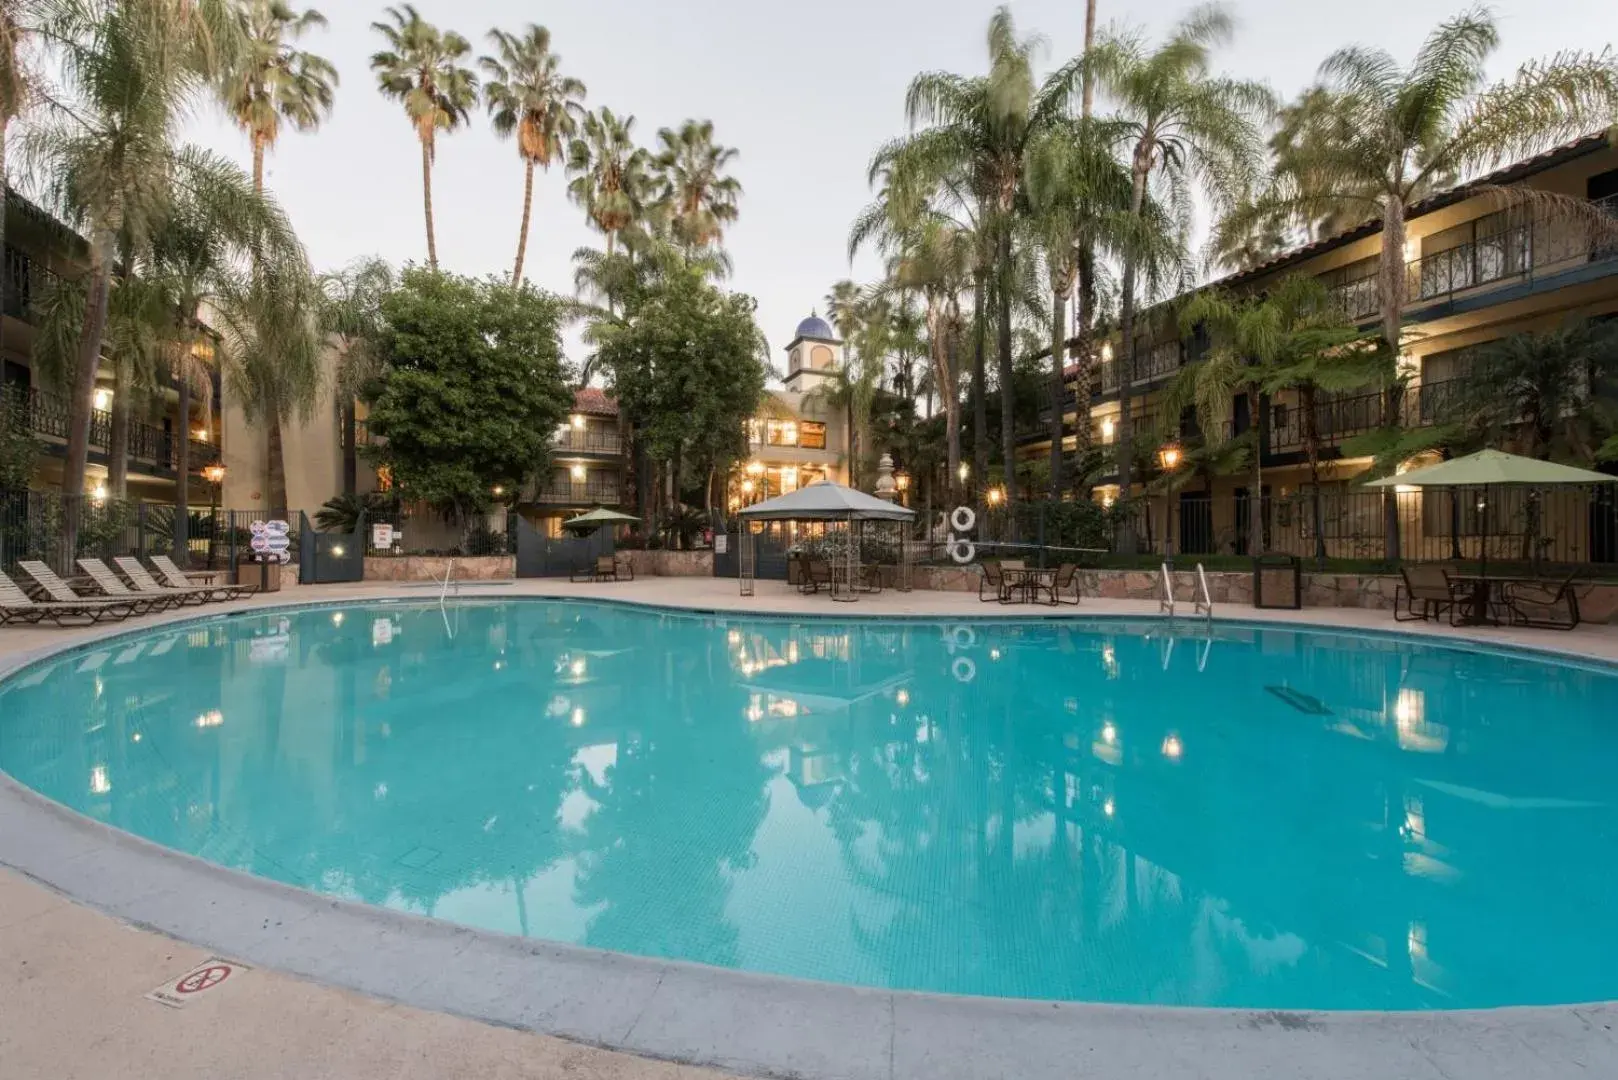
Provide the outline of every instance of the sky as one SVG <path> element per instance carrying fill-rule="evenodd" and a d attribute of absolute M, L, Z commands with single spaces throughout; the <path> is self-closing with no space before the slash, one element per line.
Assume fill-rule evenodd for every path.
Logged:
<path fill-rule="evenodd" d="M 913 74 L 931 68 L 976 75 L 986 67 L 985 29 L 996 4 L 981 0 L 573 0 L 417 0 L 425 19 L 463 34 L 483 55 L 490 27 L 516 31 L 532 21 L 548 26 L 563 67 L 588 87 L 587 105 L 635 115 L 639 140 L 655 147 L 657 130 L 691 118 L 712 119 L 717 141 L 740 150 L 733 171 L 744 187 L 739 220 L 725 237 L 736 267 L 729 287 L 753 295 L 776 364 L 795 327 L 842 277 L 870 280 L 880 270 L 874 257 L 863 256 L 851 267 L 847 251 L 848 224 L 871 197 L 865 170 L 875 148 L 904 131 L 903 94 Z M 367 62 L 381 41 L 371 26 L 385 6 L 376 0 L 313 0 L 331 24 L 306 36 L 304 46 L 331 59 L 341 75 L 333 117 L 314 135 L 288 131 L 267 162 L 267 183 L 285 204 L 318 269 L 330 269 L 371 254 L 396 263 L 426 260 L 419 149 L 401 106 L 380 95 Z M 1326 54 L 1349 42 L 1384 47 L 1406 63 L 1433 25 L 1465 8 L 1464 0 L 1368 0 L 1329 6 L 1286 0 L 1247 0 L 1231 5 L 1240 26 L 1217 62 L 1232 75 L 1262 80 L 1289 97 L 1309 83 Z M 433 184 L 440 266 L 470 275 L 511 272 L 520 218 L 523 171 L 513 143 L 496 138 L 481 111 L 470 126 L 440 139 Z M 1502 78 L 1523 61 L 1574 48 L 1599 49 L 1618 39 L 1618 6 L 1607 0 L 1518 0 L 1493 6 L 1503 39 L 1490 73 Z M 567 196 L 560 166 L 537 177 L 525 273 L 532 283 L 555 292 L 572 293 L 572 252 L 602 242 Z M 1012 0 L 1019 31 L 1045 37 L 1044 71 L 1082 50 L 1084 6 L 1080 0 Z M 1121 23 L 1161 34 L 1190 5 L 1157 0 L 1129 5 L 1099 0 L 1098 24 Z M 191 138 L 249 163 L 247 138 L 211 110 L 192 118 Z M 576 334 L 568 334 L 569 356 L 582 360 Z"/>

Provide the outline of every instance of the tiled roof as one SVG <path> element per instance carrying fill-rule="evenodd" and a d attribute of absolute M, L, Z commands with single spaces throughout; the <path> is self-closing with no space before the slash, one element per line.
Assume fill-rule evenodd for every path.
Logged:
<path fill-rule="evenodd" d="M 619 411 L 617 401 L 601 389 L 587 386 L 576 390 L 574 396 L 574 409 L 581 413 L 604 416 L 617 416 Z"/>

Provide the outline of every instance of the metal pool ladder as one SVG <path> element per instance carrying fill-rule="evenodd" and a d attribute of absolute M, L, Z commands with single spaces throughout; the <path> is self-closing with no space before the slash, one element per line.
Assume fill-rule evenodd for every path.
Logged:
<path fill-rule="evenodd" d="M 1175 615 L 1175 602 L 1172 575 L 1169 564 L 1166 560 L 1161 564 L 1161 583 L 1163 590 L 1163 595 L 1160 599 L 1160 615 L 1165 613 L 1172 619 Z"/>
<path fill-rule="evenodd" d="M 1204 615 L 1210 625 L 1213 617 L 1213 604 L 1203 565 L 1199 562 L 1197 566 L 1198 588 L 1199 594 L 1196 599 L 1194 615 Z"/>

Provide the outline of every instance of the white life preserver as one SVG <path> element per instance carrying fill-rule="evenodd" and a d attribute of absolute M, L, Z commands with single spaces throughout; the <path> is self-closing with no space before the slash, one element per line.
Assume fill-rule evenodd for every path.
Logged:
<path fill-rule="evenodd" d="M 953 648 L 964 649 L 975 647 L 976 643 L 975 629 L 966 625 L 958 625 L 953 628 L 950 635 Z"/>
<path fill-rule="evenodd" d="M 963 565 L 970 563 L 974 560 L 976 555 L 975 546 L 970 540 L 963 538 L 955 538 L 948 545 L 948 550 L 951 558 L 955 563 Z"/>
<path fill-rule="evenodd" d="M 952 673 L 957 681 L 963 683 L 968 683 L 974 680 L 976 671 L 974 662 L 968 657 L 956 657 L 952 665 Z"/>
<path fill-rule="evenodd" d="M 950 514 L 950 525 L 955 533 L 967 533 L 972 531 L 976 522 L 975 512 L 972 508 L 965 506 L 959 506 Z"/>

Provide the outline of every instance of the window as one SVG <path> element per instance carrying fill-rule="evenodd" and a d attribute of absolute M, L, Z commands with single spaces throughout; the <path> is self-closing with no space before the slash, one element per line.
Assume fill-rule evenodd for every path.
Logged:
<path fill-rule="evenodd" d="M 802 349 L 793 349 L 790 354 L 790 371 L 795 372 L 801 370 L 803 366 Z"/>
<path fill-rule="evenodd" d="M 823 423 L 806 421 L 799 424 L 799 446 L 805 449 L 825 450 L 826 446 L 826 425 Z"/>
<path fill-rule="evenodd" d="M 828 346 L 818 345 L 812 348 L 810 355 L 811 367 L 818 370 L 829 369 L 834 366 L 834 358 L 832 350 Z"/>
<path fill-rule="evenodd" d="M 792 447 L 798 445 L 798 425 L 796 421 L 786 420 L 768 420 L 766 424 L 766 443 L 771 446 Z"/>

